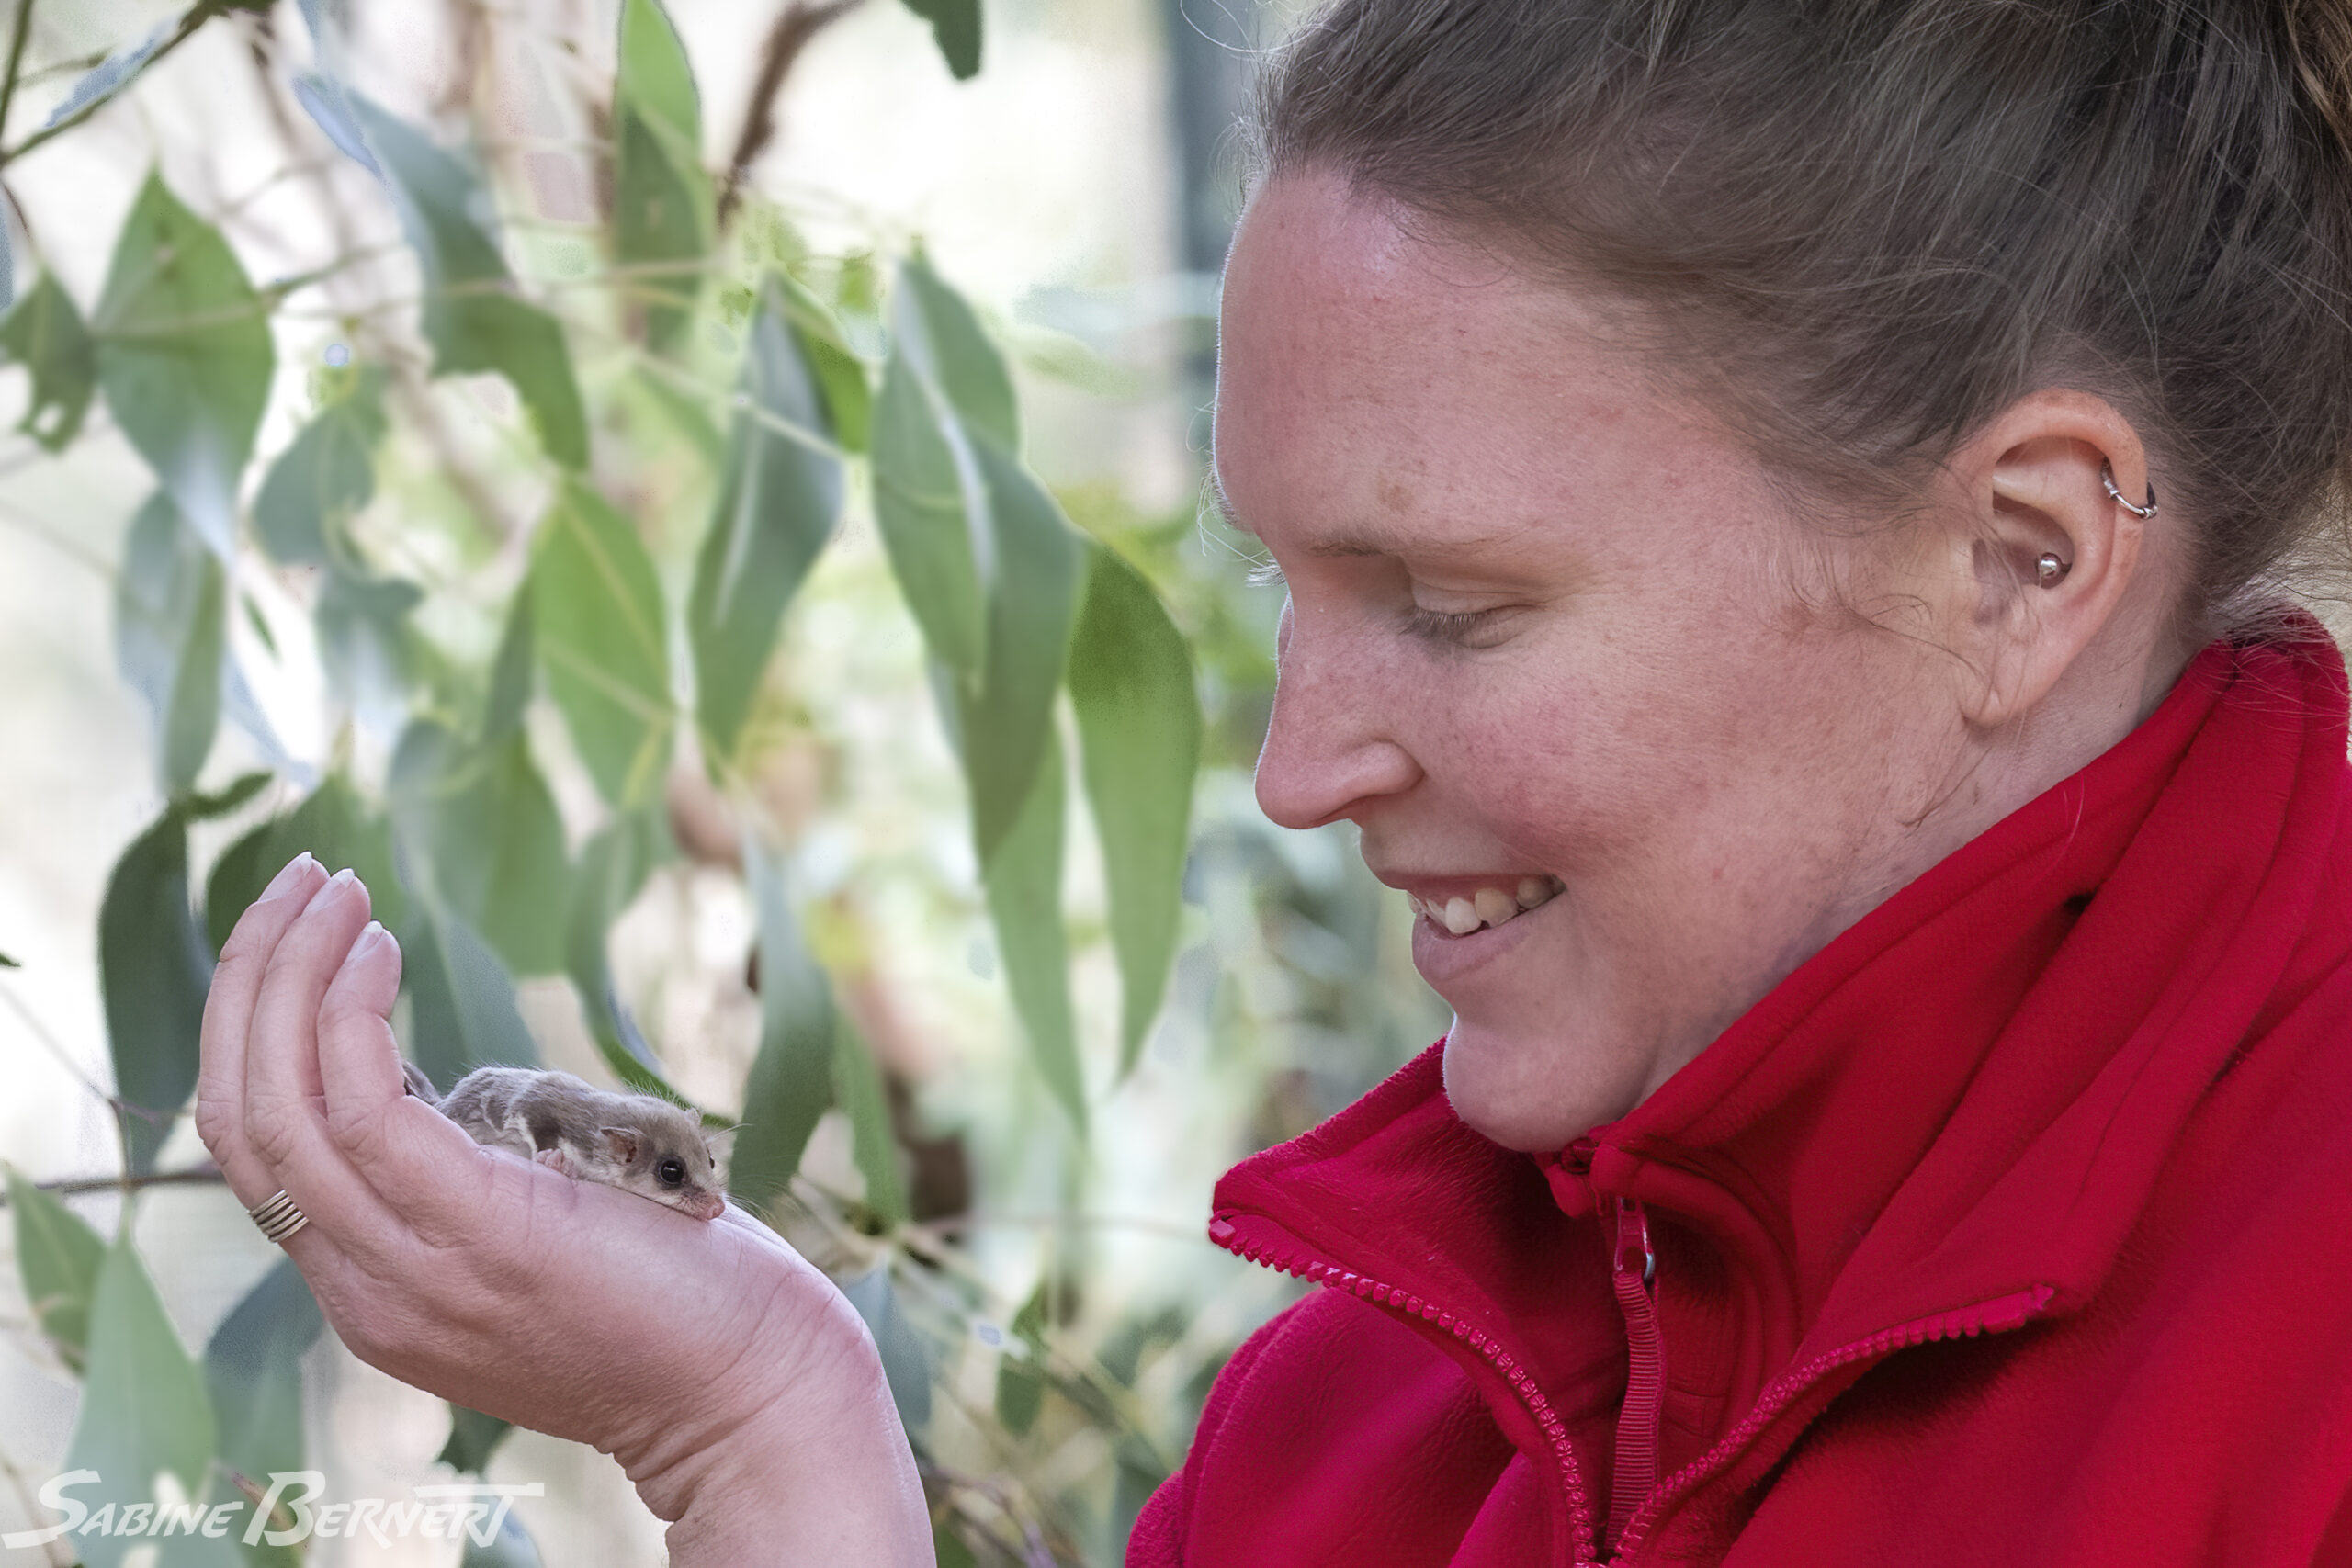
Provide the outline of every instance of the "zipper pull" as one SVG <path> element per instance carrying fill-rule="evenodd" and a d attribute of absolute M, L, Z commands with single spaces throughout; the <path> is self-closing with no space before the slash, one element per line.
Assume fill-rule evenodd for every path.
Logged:
<path fill-rule="evenodd" d="M 1615 1235 L 1612 1260 L 1612 1286 L 1624 1320 L 1629 1354 L 1627 1388 L 1619 1421 L 1613 1467 L 1611 1510 L 1605 1540 L 1612 1553 L 1624 1529 L 1656 1485 L 1664 1387 L 1663 1348 L 1656 1308 L 1657 1261 L 1644 1207 L 1638 1201 L 1618 1196 L 1614 1201 Z"/>

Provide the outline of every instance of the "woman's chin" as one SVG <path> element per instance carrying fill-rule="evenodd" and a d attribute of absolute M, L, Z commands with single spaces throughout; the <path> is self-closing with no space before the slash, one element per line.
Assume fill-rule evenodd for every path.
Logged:
<path fill-rule="evenodd" d="M 1442 1062 L 1445 1091 L 1455 1114 L 1468 1126 L 1502 1146 L 1534 1153 L 1555 1152 L 1596 1127 L 1622 1118 L 1638 1104 L 1646 1085 L 1648 1064 L 1633 1053 L 1610 1053 L 1558 1029 L 1516 1028 L 1457 1016 L 1445 1042 Z"/>

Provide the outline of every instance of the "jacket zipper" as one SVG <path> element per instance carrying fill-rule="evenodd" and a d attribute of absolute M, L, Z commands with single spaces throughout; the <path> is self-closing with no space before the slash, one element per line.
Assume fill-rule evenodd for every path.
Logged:
<path fill-rule="evenodd" d="M 1573 1529 L 1573 1562 L 1579 1566 L 1600 1562 L 1589 1500 L 1564 1424 L 1526 1370 L 1495 1340 L 1463 1319 L 1416 1294 L 1319 1260 L 1245 1240 L 1227 1215 L 1216 1215 L 1207 1230 L 1212 1242 L 1246 1259 L 1366 1300 L 1442 1328 L 1480 1354 L 1508 1383 L 1547 1438 L 1568 1498 Z"/>
<path fill-rule="evenodd" d="M 2010 1331 L 2022 1326 L 2045 1309 L 2055 1292 L 2049 1286 L 2037 1286 L 1972 1305 L 1913 1320 L 1821 1354 L 1770 1386 L 1746 1417 L 1705 1454 L 1690 1463 L 1655 1490 L 1617 1536 L 1612 1562 L 1629 1562 L 1666 1506 L 1729 1461 L 1799 1399 L 1835 1371 L 1857 1361 L 1934 1340 Z"/>
<path fill-rule="evenodd" d="M 1612 1288 L 1624 1320 L 1629 1351 L 1627 1388 L 1617 1428 L 1607 1539 L 1612 1551 L 1655 1485 L 1664 1387 L 1663 1348 L 1657 1312 L 1657 1258 L 1651 1245 L 1645 1212 L 1639 1201 L 1621 1197 L 1614 1200 L 1616 1226 L 1612 1258 Z"/>

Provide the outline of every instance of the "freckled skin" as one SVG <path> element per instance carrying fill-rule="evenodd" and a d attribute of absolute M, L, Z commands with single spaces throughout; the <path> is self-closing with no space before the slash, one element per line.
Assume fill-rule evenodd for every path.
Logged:
<path fill-rule="evenodd" d="M 512 1067 L 483 1067 L 467 1075 L 445 1096 L 436 1095 L 428 1078 L 413 1064 L 403 1064 L 408 1089 L 455 1122 L 480 1144 L 506 1150 L 565 1174 L 628 1190 L 703 1220 L 715 1219 L 725 1208 L 725 1184 L 714 1149 L 695 1116 L 655 1096 L 608 1093 L 566 1073 Z"/>
<path fill-rule="evenodd" d="M 1444 935 L 1419 922 L 1415 958 L 1456 1013 L 1444 1064 L 1449 1095 L 1464 1120 L 1508 1146 L 1546 1150 L 1629 1111 L 1803 961 L 1893 891 L 2119 739 L 2166 690 L 2187 653 L 2158 647 L 2165 579 L 2119 546 L 2097 603 L 2065 621 L 2053 596 L 1996 598 L 1969 580 L 1967 536 L 1926 530 L 1917 547 L 1860 544 L 1795 515 L 1751 451 L 1691 400 L 1661 386 L 1600 300 L 1532 279 L 1309 171 L 1270 180 L 1246 212 L 1226 273 L 1215 446 L 1218 486 L 1237 525 L 1259 535 L 1286 579 L 1277 696 L 1256 780 L 1262 808 L 1284 827 L 1354 820 L 1367 863 L 1396 886 L 1435 874 L 1544 873 L 1563 895 L 1510 922 L 1500 957 L 1448 968 Z M 2056 434 L 2018 445 L 1982 469 L 2063 521 L 2093 518 L 2098 451 L 2063 433 L 2107 429 L 2053 416 Z M 2017 625 L 2034 640 L 2033 714 L 1981 724 L 1983 672 L 1953 655 L 1949 626 Z M 1996 520 L 2039 548 L 2041 519 L 2003 500 Z M 1823 560 L 1878 625 L 1858 624 L 1823 578 Z"/>

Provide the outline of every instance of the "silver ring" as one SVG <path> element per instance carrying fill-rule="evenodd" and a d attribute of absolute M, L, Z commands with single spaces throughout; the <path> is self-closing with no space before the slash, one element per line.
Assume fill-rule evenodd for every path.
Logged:
<path fill-rule="evenodd" d="M 247 1211 L 266 1239 L 279 1246 L 308 1224 L 308 1218 L 293 1202 L 287 1192 L 281 1189 L 270 1198 Z"/>
<path fill-rule="evenodd" d="M 2122 495 L 2115 482 L 2109 463 L 2102 461 L 2102 483 L 2107 492 L 2117 503 L 2138 517 L 2144 520 L 2155 516 L 2158 507 L 2152 481 L 2148 487 L 2148 498 L 2144 506 L 2135 504 Z"/>

